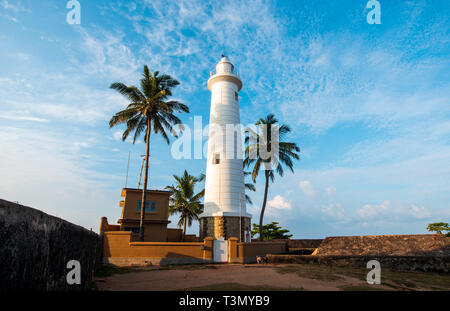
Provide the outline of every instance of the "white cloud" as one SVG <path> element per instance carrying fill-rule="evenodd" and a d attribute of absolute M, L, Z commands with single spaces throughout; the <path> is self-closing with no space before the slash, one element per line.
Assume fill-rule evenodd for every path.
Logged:
<path fill-rule="evenodd" d="M 265 215 L 268 219 L 276 219 L 278 220 L 283 217 L 292 217 L 293 208 L 292 207 L 291 202 L 287 200 L 283 195 L 277 195 L 270 200 L 269 199 L 266 206 Z M 257 216 L 259 212 L 255 207 L 250 209 L 249 208 L 249 212 Z"/>
<path fill-rule="evenodd" d="M 113 136 L 114 140 L 121 141 L 122 141 L 122 139 L 123 131 L 118 130 L 120 131 L 114 131 Z M 133 136 L 135 134 L 130 134 L 124 142 L 133 143 Z M 138 144 L 142 143 L 142 136 L 143 138 L 142 134 L 136 141 L 135 143 Z"/>
<path fill-rule="evenodd" d="M 102 121 L 105 122 L 116 112 L 120 110 L 124 107 L 126 100 L 119 94 L 107 89 L 101 90 L 93 88 L 83 82 L 68 75 L 49 73 L 43 76 L 38 72 L 30 71 L 25 75 L 19 74 L 11 78 L 0 78 L 0 81 L 5 81 L 8 87 L 4 87 L 0 88 L 0 98 L 4 99 L 2 103 L 2 117 L 19 120 L 20 117 L 23 121 L 26 118 L 31 121 L 42 122 L 55 120 L 62 121 L 67 121 L 75 123 L 94 124 Z M 52 85 L 52 92 L 48 92 L 48 85 Z"/>
<path fill-rule="evenodd" d="M 123 81 L 129 84 L 136 79 L 136 74 L 142 63 L 135 55 L 124 41 L 125 39 L 125 34 L 121 32 L 112 32 L 103 30 L 97 33 L 88 32 L 83 28 L 79 29 L 82 39 L 82 49 L 75 51 L 78 53 L 72 53 L 72 59 L 79 68 L 83 71 L 85 75 L 92 75 L 97 77 L 102 76 L 110 79 L 112 78 L 118 81 Z"/>
<path fill-rule="evenodd" d="M 372 218 L 379 216 L 388 210 L 390 203 L 389 201 L 385 201 L 378 205 L 367 204 L 362 207 L 362 208 L 357 210 L 356 213 L 361 217 L 365 219 Z"/>
<path fill-rule="evenodd" d="M 322 207 L 321 211 L 327 216 L 331 218 L 333 218 L 337 220 L 341 220 L 345 218 L 345 212 L 341 204 L 339 203 L 329 203 L 329 204 L 323 207 Z"/>
<path fill-rule="evenodd" d="M 2 126 L 0 140 L 0 164 L 0 175 L 6 178 L 0 179 L 0 190 L 1 198 L 10 201 L 16 201 L 75 223 L 97 230 L 100 217 L 104 215 L 114 221 L 117 215 L 111 207 L 117 206 L 119 199 L 119 189 L 111 189 L 111 184 L 122 178 L 98 170 L 99 163 L 110 160 L 110 156 L 106 155 L 101 159 L 92 157 L 89 148 L 95 134 L 85 131 L 79 134 L 69 131 L 60 132 L 40 129 L 12 127 Z"/>
<path fill-rule="evenodd" d="M 291 203 L 287 201 L 286 201 L 284 197 L 280 195 L 276 195 L 273 199 L 268 201 L 267 204 L 267 206 L 278 210 L 291 210 L 292 208 Z"/>
<path fill-rule="evenodd" d="M 4 8 L 4 9 L 11 10 L 16 13 L 20 12 L 24 12 L 31 13 L 31 10 L 27 8 L 26 8 L 19 2 L 18 1 L 14 4 L 6 0 L 4 0 L 0 2 L 0 6 Z"/>
<path fill-rule="evenodd" d="M 329 186 L 331 187 L 327 187 L 326 190 L 327 195 L 332 196 L 330 195 L 335 195 L 337 191 L 335 187 L 333 186 Z"/>
<path fill-rule="evenodd" d="M 418 206 L 414 204 L 411 204 L 408 208 L 407 210 L 409 214 L 410 215 L 414 218 L 419 219 L 426 219 L 430 218 L 431 214 L 428 210 L 421 206 Z"/>
<path fill-rule="evenodd" d="M 49 120 L 47 119 L 29 116 L 24 115 L 20 115 L 16 114 L 17 115 L 11 114 L 0 114 L 0 118 L 12 120 L 23 121 L 41 122 L 49 122 Z"/>
<path fill-rule="evenodd" d="M 315 197 L 317 194 L 317 192 L 312 185 L 310 181 L 306 180 L 304 181 L 300 181 L 299 184 L 300 189 L 303 191 L 306 196 L 311 197 Z"/>
<path fill-rule="evenodd" d="M 381 217 L 388 217 L 391 219 L 406 221 L 409 219 L 423 220 L 428 219 L 431 217 L 430 211 L 422 206 L 419 206 L 415 204 L 406 204 L 400 201 L 395 204 L 386 200 L 378 205 L 366 204 L 355 212 L 362 218 L 365 219 L 381 219 Z"/>
<path fill-rule="evenodd" d="M 122 135 L 123 135 L 122 131 L 115 131 L 113 134 L 114 139 L 118 141 L 121 141 L 122 139 Z"/>

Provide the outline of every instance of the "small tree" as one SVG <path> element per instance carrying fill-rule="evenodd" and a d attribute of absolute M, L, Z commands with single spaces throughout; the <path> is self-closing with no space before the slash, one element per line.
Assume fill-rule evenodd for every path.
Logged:
<path fill-rule="evenodd" d="M 438 234 L 442 234 L 442 231 L 450 231 L 450 228 L 448 223 L 440 222 L 436 223 L 434 223 L 428 224 L 428 225 L 426 229 L 431 232 L 435 232 Z"/>
<path fill-rule="evenodd" d="M 281 227 L 280 227 L 278 222 L 272 222 L 272 223 L 264 225 L 263 224 L 262 230 L 264 239 L 270 240 L 275 239 L 288 239 L 292 237 L 293 236 L 292 234 L 288 234 L 290 231 Z M 259 225 L 254 223 L 253 225 L 252 232 L 251 230 L 252 237 L 258 235 L 259 235 L 260 231 L 260 227 Z"/>
<path fill-rule="evenodd" d="M 182 236 L 182 242 L 186 234 L 186 228 L 192 225 L 193 220 L 198 220 L 200 215 L 203 211 L 203 204 L 201 201 L 204 195 L 204 189 L 195 195 L 195 187 L 196 183 L 201 181 L 205 178 L 203 174 L 199 177 L 195 177 L 191 175 L 185 170 L 182 176 L 173 175 L 176 182 L 175 185 L 165 187 L 174 193 L 170 196 L 169 215 L 180 214 L 180 218 L 178 223 L 178 227 L 183 227 Z"/>

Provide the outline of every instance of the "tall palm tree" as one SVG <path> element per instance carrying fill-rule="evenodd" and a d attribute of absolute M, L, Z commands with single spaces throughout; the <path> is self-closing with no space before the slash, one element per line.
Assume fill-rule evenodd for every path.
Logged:
<path fill-rule="evenodd" d="M 252 173 L 251 171 L 253 183 L 255 183 L 261 168 L 265 170 L 265 184 L 264 197 L 259 222 L 260 234 L 259 239 L 263 241 L 263 219 L 267 201 L 269 181 L 274 182 L 275 172 L 282 176 L 284 171 L 283 164 L 293 172 L 293 159 L 299 160 L 300 149 L 295 143 L 282 141 L 291 130 L 289 126 L 283 124 L 279 126 L 278 121 L 273 114 L 269 114 L 265 118 L 261 118 L 254 124 L 264 130 L 258 133 L 251 129 L 247 128 L 247 134 L 245 138 L 245 145 L 246 143 L 245 154 L 244 167 L 249 167 L 253 164 Z M 274 152 L 270 155 L 260 154 L 264 151 L 270 152 L 276 147 L 274 139 L 278 139 L 278 153 Z M 272 127 L 278 127 L 279 133 L 278 137 L 272 137 Z"/>
<path fill-rule="evenodd" d="M 110 128 L 122 123 L 126 123 L 126 128 L 121 138 L 125 141 L 130 134 L 134 131 L 133 144 L 140 135 L 145 132 L 144 139 L 146 143 L 145 166 L 143 187 L 141 203 L 140 226 L 139 232 L 141 241 L 144 241 L 144 222 L 146 195 L 149 165 L 150 139 L 152 128 L 155 134 L 160 134 L 165 140 L 169 144 L 168 130 L 176 137 L 175 133 L 172 126 L 178 124 L 181 130 L 183 129 L 180 119 L 173 114 L 176 112 L 189 112 L 189 108 L 180 102 L 168 99 L 172 94 L 172 89 L 180 83 L 169 75 L 161 74 L 157 71 L 152 74 L 145 64 L 140 84 L 140 89 L 134 86 L 128 86 L 120 82 L 116 82 L 111 84 L 110 88 L 116 90 L 130 101 L 130 104 L 123 110 L 116 113 L 111 119 L 109 123 Z"/>
<path fill-rule="evenodd" d="M 180 214 L 180 218 L 178 223 L 178 227 L 183 227 L 183 232 L 182 239 L 184 242 L 184 237 L 186 233 L 186 226 L 191 227 L 193 220 L 198 220 L 200 215 L 203 211 L 203 204 L 201 201 L 204 195 L 204 189 L 196 194 L 195 194 L 195 184 L 203 180 L 204 178 L 204 173 L 198 177 L 195 177 L 191 175 L 185 170 L 182 176 L 173 175 L 176 182 L 175 185 L 165 187 L 174 193 L 173 194 L 170 199 L 169 212 L 170 215 L 176 214 Z"/>
<path fill-rule="evenodd" d="M 256 190 L 256 189 L 253 183 L 245 183 L 244 185 L 247 190 L 255 192 Z M 247 194 L 245 194 L 245 199 L 248 204 L 253 204 L 253 203 L 250 196 Z M 247 176 L 253 174 L 250 172 L 244 171 L 244 176 Z"/>

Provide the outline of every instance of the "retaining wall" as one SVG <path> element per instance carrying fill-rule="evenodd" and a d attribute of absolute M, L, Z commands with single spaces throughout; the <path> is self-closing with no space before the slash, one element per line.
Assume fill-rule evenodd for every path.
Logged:
<path fill-rule="evenodd" d="M 319 246 L 316 255 L 362 256 L 368 255 L 389 256 L 450 256 L 450 239 L 443 235 L 429 234 L 424 234 L 420 235 L 387 235 L 359 236 L 327 237 Z"/>
<path fill-rule="evenodd" d="M 264 240 L 263 242 L 269 243 L 278 242 L 282 242 L 286 243 L 288 248 L 290 249 L 309 248 L 316 248 L 320 245 L 323 240 L 324 239 L 274 239 L 270 240 Z M 252 239 L 252 242 L 261 242 L 257 239 Z"/>
<path fill-rule="evenodd" d="M 132 242 L 132 233 L 128 231 L 103 232 L 103 262 L 107 264 L 112 264 L 120 266 L 143 265 L 158 265 L 181 264 L 204 263 L 208 263 L 212 262 L 213 246 L 213 242 L 212 238 L 207 238 L 202 242 Z"/>
<path fill-rule="evenodd" d="M 0 199 L 0 291 L 9 290 L 75 290 L 86 289 L 93 275 L 95 267 L 101 262 L 101 239 L 99 235 L 82 227 L 45 213 L 36 209 Z M 81 285 L 68 285 L 66 281 L 66 275 L 71 270 L 66 268 L 67 262 L 71 260 L 78 260 L 81 265 Z"/>
<path fill-rule="evenodd" d="M 268 261 L 270 263 L 281 264 L 319 264 L 331 266 L 348 266 L 366 268 L 367 263 L 371 260 L 378 260 L 382 269 L 386 269 L 402 271 L 413 271 L 436 272 L 446 273 L 450 272 L 450 256 L 375 256 L 334 256 L 318 255 L 314 256 L 308 255 L 267 255 Z"/>
<path fill-rule="evenodd" d="M 253 263 L 257 261 L 257 257 L 263 257 L 269 254 L 273 254 L 282 253 L 286 251 L 286 242 L 260 242 L 242 243 L 238 243 L 238 238 L 229 238 L 229 261 L 236 263 Z"/>

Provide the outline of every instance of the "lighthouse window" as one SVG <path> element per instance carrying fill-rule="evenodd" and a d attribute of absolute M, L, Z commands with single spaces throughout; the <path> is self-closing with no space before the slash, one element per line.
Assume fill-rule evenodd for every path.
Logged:
<path fill-rule="evenodd" d="M 235 100 L 238 101 L 238 94 L 239 93 L 235 92 Z"/>
<path fill-rule="evenodd" d="M 220 153 L 215 153 L 213 157 L 213 162 L 214 166 L 216 164 L 220 164 Z"/>

